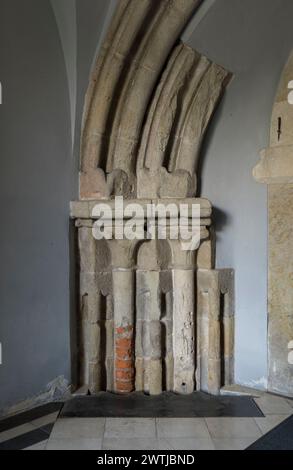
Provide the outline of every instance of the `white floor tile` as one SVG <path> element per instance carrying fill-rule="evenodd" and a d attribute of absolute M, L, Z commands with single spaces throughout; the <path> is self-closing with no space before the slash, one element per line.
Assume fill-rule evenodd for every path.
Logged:
<path fill-rule="evenodd" d="M 62 438 L 60 439 L 49 439 L 48 444 L 47 442 L 46 450 L 101 450 L 102 446 L 102 439 L 88 439 L 82 438 L 66 439 Z"/>
<path fill-rule="evenodd" d="M 216 450 L 244 450 L 246 449 L 258 439 L 252 438 L 223 438 L 221 439 L 213 439 L 213 440 Z"/>
<path fill-rule="evenodd" d="M 204 438 L 208 439 L 210 437 L 208 429 L 205 422 L 203 418 L 157 418 L 157 432 L 158 438 L 171 437 L 186 438 L 190 438 L 194 437 L 199 438 Z"/>
<path fill-rule="evenodd" d="M 262 433 L 262 434 L 266 434 L 286 419 L 289 415 L 269 415 L 263 418 L 255 418 L 255 420 Z"/>
<path fill-rule="evenodd" d="M 125 439 L 132 438 L 156 438 L 156 434 L 155 419 L 153 418 L 106 418 L 105 434 L 105 438 L 121 438 Z"/>
<path fill-rule="evenodd" d="M 293 408 L 293 399 L 288 399 L 286 400 L 291 408 Z"/>
<path fill-rule="evenodd" d="M 288 415 L 293 413 L 293 409 L 285 398 L 272 395 L 268 394 L 263 394 L 260 398 L 256 398 L 255 401 L 265 415 L 279 415 L 283 414 Z"/>
<path fill-rule="evenodd" d="M 104 430 L 105 426 L 105 418 L 65 418 L 61 419 L 58 419 L 53 428 L 51 435 L 51 439 L 98 439 L 103 437 Z"/>
<path fill-rule="evenodd" d="M 207 418 L 206 420 L 209 431 L 213 439 L 228 438 L 251 438 L 255 437 L 255 440 L 262 435 L 256 423 L 253 418 Z"/>
<path fill-rule="evenodd" d="M 215 450 L 215 446 L 211 438 L 174 438 L 168 437 L 170 438 L 163 438 L 158 440 L 158 449 L 161 450 Z"/>
<path fill-rule="evenodd" d="M 144 438 L 135 438 L 128 439 L 122 438 L 104 438 L 102 449 L 105 450 L 158 450 L 158 443 L 156 439 Z"/>

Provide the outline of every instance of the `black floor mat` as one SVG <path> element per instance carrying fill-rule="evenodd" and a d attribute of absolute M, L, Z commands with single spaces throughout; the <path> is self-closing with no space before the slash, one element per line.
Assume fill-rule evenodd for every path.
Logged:
<path fill-rule="evenodd" d="M 293 450 L 293 415 L 287 419 L 272 430 L 264 436 L 250 446 L 247 450 Z"/>
<path fill-rule="evenodd" d="M 182 418 L 187 417 L 263 417 L 263 414 L 251 397 L 229 396 L 223 396 L 215 397 L 199 392 L 188 395 L 178 395 L 171 393 L 166 393 L 156 396 L 149 396 L 142 393 L 134 393 L 123 396 L 104 392 L 94 396 L 76 397 L 65 403 L 60 415 L 62 417 L 168 417 L 177 417 Z"/>

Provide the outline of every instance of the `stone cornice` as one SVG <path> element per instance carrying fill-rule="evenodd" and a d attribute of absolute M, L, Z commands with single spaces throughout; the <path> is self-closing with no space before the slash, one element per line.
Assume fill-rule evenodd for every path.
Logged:
<path fill-rule="evenodd" d="M 133 204 L 138 204 L 144 209 L 145 215 L 147 212 L 147 205 L 150 204 L 156 204 L 154 205 L 162 204 L 167 207 L 169 205 L 175 205 L 179 208 L 179 215 L 180 213 L 180 204 L 189 205 L 189 214 L 191 217 L 192 204 L 200 204 L 200 211 L 201 219 L 206 219 L 205 225 L 210 225 L 210 218 L 212 214 L 212 208 L 211 204 L 207 199 L 201 198 L 188 198 L 186 199 L 136 199 L 124 201 L 124 209 Z M 108 204 L 114 212 L 115 204 L 115 200 L 95 200 L 89 201 L 83 200 L 85 201 L 73 201 L 70 205 L 70 217 L 73 219 L 93 219 L 97 218 L 93 214 L 94 207 L 99 204 Z M 175 210 L 176 214 L 178 214 Z"/>

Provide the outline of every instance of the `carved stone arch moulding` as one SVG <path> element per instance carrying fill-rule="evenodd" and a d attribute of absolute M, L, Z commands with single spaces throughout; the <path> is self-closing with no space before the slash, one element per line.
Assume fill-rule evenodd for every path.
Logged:
<path fill-rule="evenodd" d="M 208 199 L 196 198 L 197 164 L 203 138 L 214 111 L 231 76 L 221 67 L 179 41 L 180 35 L 201 0 L 120 0 L 98 57 L 87 94 L 82 131 L 80 179 L 80 200 L 72 203 L 71 210 L 79 235 L 80 279 L 80 307 L 78 312 L 80 325 L 79 386 L 84 386 L 94 393 L 105 390 L 121 393 L 137 391 L 153 394 L 169 391 L 186 394 L 200 389 L 217 395 L 222 386 L 233 381 L 233 271 L 227 270 L 215 271 L 214 258 L 215 246 L 211 222 L 212 208 Z M 167 240 L 94 240 L 92 231 L 97 217 L 92 208 L 103 201 L 114 207 L 114 196 L 124 196 L 126 209 L 130 210 L 133 203 L 139 203 L 143 210 L 142 227 L 146 225 L 147 205 L 159 204 L 165 209 L 170 206 L 180 215 L 182 204 L 188 207 L 187 227 L 191 224 L 192 204 L 199 204 L 200 241 L 196 251 L 182 251 L 182 240 L 172 240 L 168 232 Z M 122 212 L 115 224 L 122 226 L 128 219 Z M 157 230 L 163 219 L 159 214 L 155 220 Z M 169 230 L 173 222 L 172 215 L 168 215 Z"/>
<path fill-rule="evenodd" d="M 268 358 L 269 362 L 268 375 L 268 389 L 273 392 L 293 396 L 293 363 L 290 357 L 290 345 L 293 339 L 293 234 L 292 230 L 293 222 L 293 101 L 292 97 L 293 81 L 293 52 L 292 52 L 282 74 L 274 103 L 271 122 L 270 139 L 270 146 L 266 149 L 261 151 L 261 160 L 254 169 L 253 173 L 256 181 L 268 184 L 268 217 L 269 221 L 268 232 L 269 249 L 268 278 Z"/>
<path fill-rule="evenodd" d="M 223 69 L 183 44 L 174 47 L 182 30 L 200 2 L 199 0 L 131 0 L 120 0 L 97 61 L 87 94 L 82 133 L 80 187 L 81 199 L 96 199 L 119 195 L 129 198 L 140 197 L 162 197 L 177 197 L 173 188 L 179 188 L 178 197 L 194 196 L 196 191 L 196 166 L 199 148 L 211 115 L 221 95 L 229 74 Z M 154 181 L 150 189 L 150 181 L 155 173 Z M 144 190 L 146 178 L 148 190 Z"/>

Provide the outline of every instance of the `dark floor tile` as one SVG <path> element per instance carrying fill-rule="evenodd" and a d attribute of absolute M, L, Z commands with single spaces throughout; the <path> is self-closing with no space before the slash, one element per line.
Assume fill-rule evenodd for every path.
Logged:
<path fill-rule="evenodd" d="M 272 430 L 249 447 L 247 450 L 293 450 L 293 415 L 288 418 Z"/>
<path fill-rule="evenodd" d="M 63 403 L 59 402 L 55 402 L 53 403 L 49 403 L 35 408 L 8 418 L 0 420 L 0 432 L 3 432 L 13 428 L 32 421 L 59 410 L 61 410 Z"/>
<path fill-rule="evenodd" d="M 0 450 L 22 450 L 32 446 L 48 439 L 52 430 L 54 425 L 52 424 L 42 428 L 34 430 L 28 433 L 19 436 L 13 439 L 0 443 Z"/>

